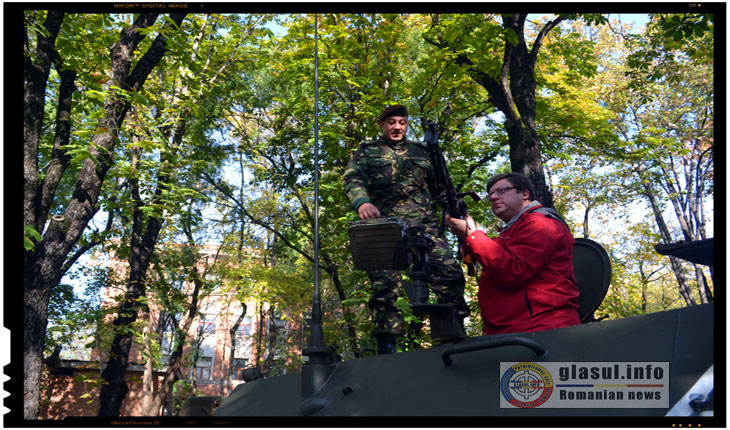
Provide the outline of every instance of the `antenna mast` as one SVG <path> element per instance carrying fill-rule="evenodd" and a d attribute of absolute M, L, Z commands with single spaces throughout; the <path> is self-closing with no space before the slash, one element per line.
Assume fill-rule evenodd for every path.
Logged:
<path fill-rule="evenodd" d="M 316 392 L 321 386 L 334 368 L 335 360 L 335 354 L 332 348 L 325 347 L 322 325 L 322 315 L 319 282 L 319 224 L 318 220 L 319 214 L 319 169 L 318 132 L 319 128 L 318 117 L 318 36 L 317 13 L 314 17 L 315 37 L 315 76 L 314 133 L 314 184 L 315 188 L 314 201 L 314 283 L 313 306 L 311 316 L 311 327 L 309 347 L 302 351 L 302 355 L 308 358 L 302 368 L 302 397 L 307 398 Z"/>

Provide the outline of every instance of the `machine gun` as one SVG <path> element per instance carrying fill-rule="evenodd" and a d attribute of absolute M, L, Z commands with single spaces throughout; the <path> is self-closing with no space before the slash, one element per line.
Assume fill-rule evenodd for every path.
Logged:
<path fill-rule="evenodd" d="M 466 334 L 461 322 L 457 320 L 454 308 L 450 305 L 428 303 L 429 293 L 428 285 L 432 282 L 427 255 L 434 247 L 433 239 L 426 231 L 426 227 L 418 222 L 406 222 L 396 217 L 381 217 L 363 221 L 350 222 L 349 234 L 354 266 L 356 270 L 404 270 L 410 268 L 408 275 L 412 282 L 404 283 L 404 289 L 410 300 L 413 311 L 429 315 L 432 341 L 445 342 L 466 338 Z"/>
<path fill-rule="evenodd" d="M 462 198 L 468 195 L 476 202 L 480 202 L 480 197 L 473 191 L 457 193 L 451 180 L 442 151 L 438 142 L 438 126 L 433 120 L 427 120 L 424 140 L 427 146 L 437 182 L 444 186 L 446 191 L 445 200 L 441 202 L 444 211 L 454 218 L 464 219 L 468 213 L 468 209 Z M 470 255 L 463 255 L 463 260 L 467 265 L 468 273 L 471 277 L 475 274 L 474 267 Z M 459 239 L 459 245 L 461 250 L 462 241 Z"/>

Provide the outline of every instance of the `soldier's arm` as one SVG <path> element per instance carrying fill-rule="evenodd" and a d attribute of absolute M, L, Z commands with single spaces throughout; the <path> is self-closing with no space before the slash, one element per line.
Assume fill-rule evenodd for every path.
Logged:
<path fill-rule="evenodd" d="M 362 151 L 358 150 L 354 155 L 343 175 L 343 184 L 345 192 L 353 208 L 357 210 L 365 203 L 372 203 L 368 191 L 366 177 L 366 163 L 362 156 Z"/>

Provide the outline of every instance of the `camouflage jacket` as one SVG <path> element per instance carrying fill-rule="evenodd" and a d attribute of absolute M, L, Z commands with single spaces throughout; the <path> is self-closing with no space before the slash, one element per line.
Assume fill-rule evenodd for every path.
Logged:
<path fill-rule="evenodd" d="M 405 140 L 396 143 L 382 137 L 375 140 L 362 143 L 351 160 L 343 176 L 344 189 L 354 210 L 364 203 L 372 203 L 378 208 L 383 216 L 395 216 L 405 220 L 417 220 L 425 223 L 438 222 L 438 217 L 436 204 L 445 198 L 445 190 L 442 185 L 436 184 L 428 150 L 424 142 Z"/>

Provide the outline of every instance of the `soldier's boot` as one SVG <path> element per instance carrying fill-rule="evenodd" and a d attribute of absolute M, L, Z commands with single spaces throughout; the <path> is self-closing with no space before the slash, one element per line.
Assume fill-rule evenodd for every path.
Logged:
<path fill-rule="evenodd" d="M 395 336 L 392 334 L 387 334 L 378 334 L 376 337 L 378 346 L 377 351 L 378 355 L 390 354 L 394 354 L 396 352 L 395 341 Z"/>

